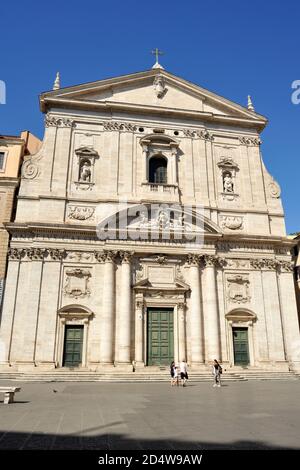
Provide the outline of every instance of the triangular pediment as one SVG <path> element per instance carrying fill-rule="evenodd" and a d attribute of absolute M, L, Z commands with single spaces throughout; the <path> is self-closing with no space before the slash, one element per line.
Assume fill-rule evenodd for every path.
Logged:
<path fill-rule="evenodd" d="M 201 115 L 211 115 L 233 117 L 259 123 L 262 127 L 267 123 L 266 118 L 212 92 L 161 69 L 152 69 L 147 71 L 84 84 L 43 93 L 41 97 L 41 110 L 46 111 L 51 103 L 62 104 L 72 100 L 73 107 L 77 105 L 93 106 L 104 104 L 108 107 L 118 107 L 131 106 L 133 111 L 141 107 L 149 112 L 153 109 L 159 108 L 175 112 L 184 111 Z"/>

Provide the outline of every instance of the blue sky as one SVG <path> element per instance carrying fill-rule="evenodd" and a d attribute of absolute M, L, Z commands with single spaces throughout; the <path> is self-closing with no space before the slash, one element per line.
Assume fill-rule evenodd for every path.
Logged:
<path fill-rule="evenodd" d="M 99 0 L 38 2 L 29 0 L 25 2 L 17 1 L 6 1 L 1 7 L 1 46 L 0 79 L 7 83 L 7 105 L 0 105 L 0 134 L 17 134 L 25 128 L 43 138 L 43 115 L 39 112 L 38 94 L 51 88 L 57 71 L 61 72 L 61 86 L 67 86 L 149 69 L 153 64 L 153 58 L 150 54 L 151 49 L 158 47 L 166 52 L 160 61 L 168 71 L 202 86 L 242 105 L 246 105 L 247 95 L 251 94 L 256 111 L 268 117 L 270 123 L 262 135 L 262 151 L 266 167 L 281 185 L 288 233 L 300 231 L 299 202 L 299 133 L 300 105 L 293 105 L 291 101 L 291 83 L 300 78 L 299 21 L 300 15 L 300 3 L 295 0 L 264 2 L 256 0 L 199 1 L 153 0 L 146 2 L 133 0 L 108 2 Z"/>

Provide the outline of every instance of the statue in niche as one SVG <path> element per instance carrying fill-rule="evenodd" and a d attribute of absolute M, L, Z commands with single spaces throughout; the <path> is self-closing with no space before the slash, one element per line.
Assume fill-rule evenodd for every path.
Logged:
<path fill-rule="evenodd" d="M 232 193 L 234 192 L 232 175 L 231 174 L 230 172 L 225 172 L 223 176 L 223 189 L 225 193 Z"/>
<path fill-rule="evenodd" d="M 83 182 L 91 182 L 91 170 L 90 166 L 91 166 L 90 162 L 86 160 L 84 160 L 80 168 L 80 175 L 79 180 Z"/>
<path fill-rule="evenodd" d="M 164 81 L 162 76 L 157 76 L 154 81 L 154 89 L 157 97 L 160 98 L 164 95 L 165 91 L 166 90 Z"/>

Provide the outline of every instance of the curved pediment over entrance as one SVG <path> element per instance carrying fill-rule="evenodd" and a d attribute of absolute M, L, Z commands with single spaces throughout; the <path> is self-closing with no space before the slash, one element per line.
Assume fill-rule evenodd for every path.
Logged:
<path fill-rule="evenodd" d="M 93 313 L 88 307 L 76 304 L 71 304 L 62 307 L 58 310 L 58 314 L 63 317 L 76 315 L 77 316 L 82 316 L 86 317 L 94 315 L 93 314 Z"/>
<path fill-rule="evenodd" d="M 257 320 L 257 318 L 256 314 L 249 309 L 241 308 L 235 308 L 228 312 L 225 316 L 225 317 L 228 321 L 237 322 L 253 322 Z"/>
<path fill-rule="evenodd" d="M 158 132 L 151 134 L 147 135 L 140 140 L 140 144 L 141 146 L 145 145 L 154 144 L 161 144 L 166 145 L 172 147 L 172 146 L 177 147 L 179 146 L 179 142 L 174 138 L 170 136 L 160 132 Z"/>

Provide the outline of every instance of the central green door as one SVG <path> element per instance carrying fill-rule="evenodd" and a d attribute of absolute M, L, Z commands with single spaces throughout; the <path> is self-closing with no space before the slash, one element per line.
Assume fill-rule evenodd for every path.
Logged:
<path fill-rule="evenodd" d="M 64 354 L 63 359 L 63 366 L 68 367 L 77 367 L 81 365 L 82 361 L 83 332 L 83 326 L 76 326 L 66 325 L 65 330 Z"/>
<path fill-rule="evenodd" d="M 147 365 L 167 365 L 174 360 L 174 328 L 173 309 L 161 308 L 148 308 L 148 332 Z"/>
<path fill-rule="evenodd" d="M 249 363 L 249 359 L 248 336 L 248 329 L 246 328 L 233 328 L 233 336 L 234 358 L 234 364 L 237 365 L 248 365 Z"/>

